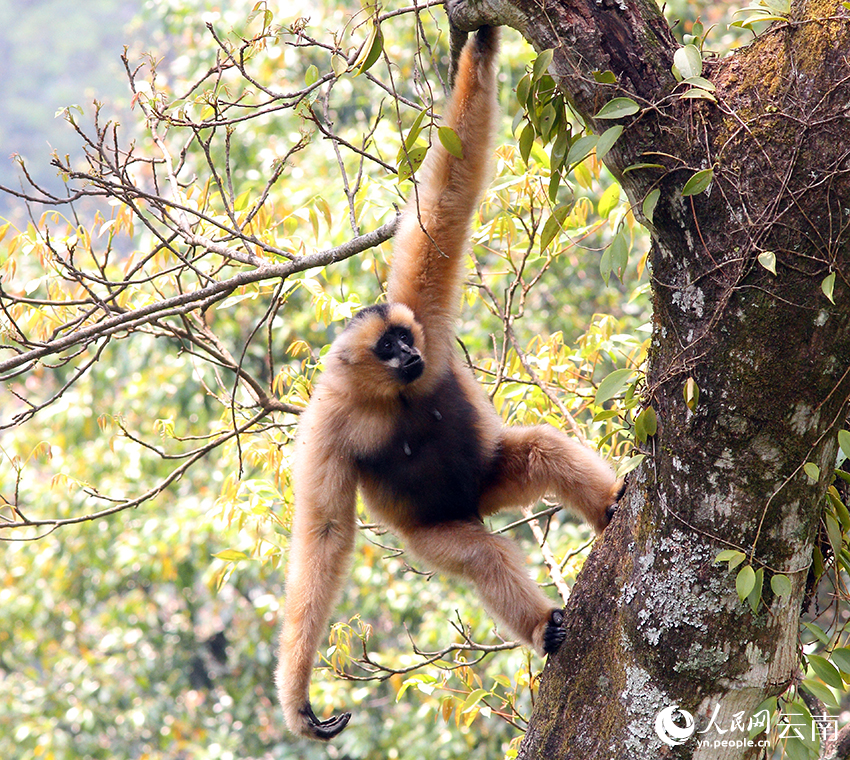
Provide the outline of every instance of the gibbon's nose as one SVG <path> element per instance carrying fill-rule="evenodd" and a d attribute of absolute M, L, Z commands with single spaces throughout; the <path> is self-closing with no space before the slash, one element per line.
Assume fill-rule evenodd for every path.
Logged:
<path fill-rule="evenodd" d="M 421 361 L 421 356 L 418 350 L 406 346 L 402 346 L 402 365 L 405 367 L 413 366 Z"/>

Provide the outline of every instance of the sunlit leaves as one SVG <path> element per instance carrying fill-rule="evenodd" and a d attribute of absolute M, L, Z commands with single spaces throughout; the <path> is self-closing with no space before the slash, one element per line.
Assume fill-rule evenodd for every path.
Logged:
<path fill-rule="evenodd" d="M 379 58 L 383 51 L 384 39 L 380 24 L 375 17 L 372 24 L 369 36 L 361 49 L 360 54 L 353 64 L 357 75 L 363 74 L 370 69 Z"/>
<path fill-rule="evenodd" d="M 600 406 L 620 393 L 626 386 L 634 374 L 634 370 L 627 368 L 623 368 L 615 370 L 605 377 L 599 384 L 596 394 L 595 403 Z"/>
<path fill-rule="evenodd" d="M 684 400 L 686 405 L 691 412 L 695 411 L 699 402 L 699 388 L 696 382 L 692 377 L 688 377 L 684 383 L 683 392 Z"/>
<path fill-rule="evenodd" d="M 758 260 L 759 264 L 772 274 L 776 276 L 776 257 L 774 253 L 770 251 L 766 251 L 758 255 Z"/>
<path fill-rule="evenodd" d="M 756 587 L 757 577 L 756 572 L 750 564 L 745 564 L 739 571 L 736 576 L 735 586 L 739 599 L 742 601 L 746 600 Z"/>
<path fill-rule="evenodd" d="M 835 304 L 833 296 L 836 276 L 836 272 L 832 272 L 821 282 L 821 290 L 831 303 Z"/>
<path fill-rule="evenodd" d="M 759 0 L 754 4 L 735 11 L 734 15 L 746 14 L 746 18 L 735 21 L 730 25 L 733 27 L 741 27 L 754 31 L 753 27 L 758 22 L 781 21 L 785 20 L 790 12 L 790 0 Z"/>
<path fill-rule="evenodd" d="M 699 49 L 694 44 L 688 44 L 676 50 L 674 56 L 673 72 L 679 80 L 686 80 L 693 77 L 699 77 L 702 72 L 702 56 Z"/>
<path fill-rule="evenodd" d="M 463 146 L 458 136 L 454 130 L 447 126 L 441 126 L 438 130 L 438 137 L 441 143 L 448 153 L 454 157 L 459 159 L 463 159 Z"/>

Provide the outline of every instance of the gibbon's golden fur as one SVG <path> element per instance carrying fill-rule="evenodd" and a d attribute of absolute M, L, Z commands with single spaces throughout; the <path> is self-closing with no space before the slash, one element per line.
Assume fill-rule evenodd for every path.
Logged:
<path fill-rule="evenodd" d="M 294 467 L 295 503 L 276 681 L 287 726 L 296 734 L 327 741 L 346 727 L 350 713 L 320 720 L 312 713 L 308 689 L 317 649 L 344 580 L 355 538 L 355 503 L 358 487 L 373 517 L 399 535 L 411 553 L 435 569 L 471 580 L 489 612 L 515 636 L 541 654 L 554 651 L 563 639 L 563 615 L 526 574 L 524 556 L 510 539 L 489 533 L 481 519 L 505 507 L 528 504 L 550 493 L 578 510 L 598 532 L 606 527 L 620 487 L 610 467 L 595 453 L 550 426 L 506 427 L 456 349 L 454 324 L 458 315 L 470 218 L 478 203 L 488 174 L 491 129 L 496 109 L 495 62 L 499 32 L 484 26 L 464 48 L 446 120 L 462 141 L 463 158 L 452 157 L 439 143 L 431 147 L 397 234 L 385 304 L 362 309 L 332 344 L 323 375 L 299 424 Z"/>

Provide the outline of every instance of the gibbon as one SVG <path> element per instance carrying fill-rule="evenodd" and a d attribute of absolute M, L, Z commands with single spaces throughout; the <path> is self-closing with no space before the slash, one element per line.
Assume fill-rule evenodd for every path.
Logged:
<path fill-rule="evenodd" d="M 488 174 L 489 141 L 496 108 L 495 64 L 498 30 L 484 26 L 465 44 L 446 120 L 462 142 L 463 158 L 454 157 L 439 143 L 431 147 L 397 232 L 385 304 L 361 309 L 336 339 L 326 359 L 326 368 L 299 423 L 293 471 L 295 500 L 276 681 L 286 722 L 292 733 L 327 741 L 346 728 L 350 712 L 320 721 L 310 708 L 309 683 L 316 653 L 347 571 L 356 531 L 355 501 L 358 488 L 372 516 L 398 535 L 412 554 L 435 569 L 471 580 L 490 614 L 520 640 L 541 654 L 554 652 L 563 640 L 563 615 L 527 575 L 523 554 L 510 539 L 489 532 L 481 519 L 505 507 L 528 504 L 549 493 L 576 508 L 599 533 L 607 526 L 621 486 L 610 467 L 594 452 L 550 426 L 506 427 L 457 351 L 454 326 L 459 309 L 470 218 L 481 197 Z"/>

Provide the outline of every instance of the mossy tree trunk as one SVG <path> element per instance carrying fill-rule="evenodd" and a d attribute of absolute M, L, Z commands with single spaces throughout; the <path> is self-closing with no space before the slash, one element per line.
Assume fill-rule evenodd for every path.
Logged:
<path fill-rule="evenodd" d="M 565 646 L 550 660 L 520 758 L 756 758 L 761 750 L 747 746 L 698 747 L 697 736 L 675 748 L 664 745 L 653 727 L 660 709 L 676 705 L 692 714 L 697 725 L 729 726 L 735 714 L 751 715 L 765 698 L 784 692 L 798 674 L 800 610 L 824 497 L 837 452 L 836 434 L 847 418 L 850 376 L 850 13 L 838 0 L 795 1 L 790 17 L 729 58 L 707 61 L 703 73 L 716 87 L 716 101 L 684 99 L 670 70 L 677 45 L 654 0 L 568 0 L 542 5 L 535 0 L 468 2 L 452 11 L 456 24 L 502 23 L 517 28 L 539 50 L 556 49 L 551 71 L 576 108 L 600 132 L 612 122 L 594 123 L 592 115 L 612 97 L 632 97 L 642 111 L 620 122 L 627 128 L 607 159 L 638 212 L 651 189 L 661 190 L 651 221 L 654 329 L 645 400 L 657 411 L 658 431 L 646 446 L 647 459 L 632 476 L 621 510 L 588 560 L 576 584 L 568 609 L 569 631 Z M 738 598 L 735 573 L 714 562 L 719 551 L 737 549 L 764 575 L 764 599 L 756 613 Z M 696 171 L 714 169 L 711 184 L 699 195 L 682 196 L 684 184 Z M 782 573 L 791 580 L 791 594 L 774 596 L 768 579 Z M 598 84 L 592 72 L 611 70 L 618 84 Z M 685 383 L 700 390 L 693 410 L 684 400 Z M 807 462 L 818 466 L 819 477 L 813 480 L 803 471 Z M 664 166 L 623 172 L 641 162 Z"/>

